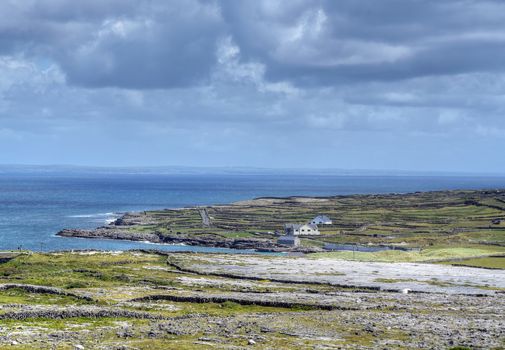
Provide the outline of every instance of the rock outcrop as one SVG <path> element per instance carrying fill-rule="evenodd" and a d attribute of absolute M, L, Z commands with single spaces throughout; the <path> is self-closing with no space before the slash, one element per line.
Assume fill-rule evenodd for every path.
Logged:
<path fill-rule="evenodd" d="M 183 244 L 191 246 L 201 246 L 225 248 L 240 249 L 255 249 L 265 251 L 288 251 L 291 249 L 277 245 L 268 239 L 254 238 L 225 238 L 218 235 L 207 234 L 197 235 L 175 234 L 166 234 L 156 231 L 148 232 L 136 231 L 133 226 L 126 227 L 115 224 L 91 230 L 75 229 L 64 229 L 57 233 L 58 236 L 67 237 L 73 237 L 97 239 L 112 239 L 138 241 L 142 241 L 154 243 L 175 244 Z M 315 251 L 314 249 L 309 251 Z"/>

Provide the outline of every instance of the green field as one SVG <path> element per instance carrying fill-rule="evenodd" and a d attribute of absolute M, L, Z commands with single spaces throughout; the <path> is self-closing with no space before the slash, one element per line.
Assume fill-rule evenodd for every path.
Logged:
<path fill-rule="evenodd" d="M 162 242 L 183 242 L 193 239 L 198 240 L 197 244 L 233 247 L 236 242 L 245 242 L 249 249 L 261 243 L 261 248 L 276 248 L 277 233 L 282 233 L 285 223 L 304 223 L 319 215 L 328 215 L 333 221 L 333 225 L 319 225 L 321 235 L 301 237 L 302 250 L 321 251 L 325 244 L 352 244 L 393 245 L 408 248 L 420 248 L 422 252 L 384 252 L 375 254 L 339 252 L 329 253 L 323 256 L 348 259 L 391 261 L 425 261 L 485 256 L 504 253 L 505 241 L 505 191 L 448 191 L 404 194 L 358 195 L 311 198 L 300 197 L 278 198 L 263 198 L 226 205 L 209 206 L 205 208 L 211 225 L 203 225 L 201 214 L 202 208 L 151 211 L 125 216 L 121 225 L 111 226 L 104 230 L 105 234 L 112 232 L 109 237 L 115 237 L 114 231 L 125 233 L 122 237 L 149 235 Z"/>
<path fill-rule="evenodd" d="M 505 257 L 484 257 L 482 258 L 477 258 L 465 259 L 457 261 L 450 261 L 444 263 L 458 266 L 462 266 L 479 267 L 484 268 L 501 269 L 505 269 Z"/>
<path fill-rule="evenodd" d="M 453 259 L 483 257 L 495 254 L 505 254 L 505 247 L 483 246 L 469 246 L 467 247 L 441 247 L 435 248 L 433 247 L 424 249 L 419 252 L 407 252 L 395 250 L 376 252 L 371 253 L 365 252 L 358 252 L 346 251 L 318 253 L 308 254 L 313 258 L 331 258 L 356 261 L 370 261 L 393 262 L 441 262 Z"/>

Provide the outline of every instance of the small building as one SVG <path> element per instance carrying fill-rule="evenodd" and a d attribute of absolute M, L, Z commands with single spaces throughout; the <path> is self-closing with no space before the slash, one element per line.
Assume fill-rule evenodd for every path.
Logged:
<path fill-rule="evenodd" d="M 309 223 L 310 224 L 295 224 L 289 223 L 291 224 L 285 224 L 285 234 L 289 236 L 292 235 L 292 236 L 305 235 L 320 235 L 319 229 L 318 229 L 317 225 Z"/>
<path fill-rule="evenodd" d="M 277 241 L 278 244 L 287 246 L 298 247 L 300 244 L 300 240 L 298 237 L 291 235 L 286 235 L 279 237 Z"/>
<path fill-rule="evenodd" d="M 499 219 L 493 219 L 491 222 L 492 224 L 497 225 L 501 224 L 501 220 Z"/>
<path fill-rule="evenodd" d="M 319 215 L 310 221 L 311 224 L 318 225 L 331 225 L 332 223 L 332 221 L 328 216 L 324 215 Z"/>

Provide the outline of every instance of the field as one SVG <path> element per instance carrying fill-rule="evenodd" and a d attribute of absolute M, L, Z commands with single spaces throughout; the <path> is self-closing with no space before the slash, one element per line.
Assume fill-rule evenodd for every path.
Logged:
<path fill-rule="evenodd" d="M 488 256 L 490 257 L 474 258 L 465 259 L 454 261 L 449 261 L 444 263 L 449 264 L 456 266 L 463 266 L 478 267 L 492 269 L 505 269 L 505 256 Z"/>
<path fill-rule="evenodd" d="M 495 254 L 505 254 L 505 247 L 498 246 L 476 245 L 468 245 L 459 247 L 443 246 L 425 248 L 420 251 L 406 251 L 391 250 L 371 253 L 346 251 L 317 253 L 310 254 L 311 257 L 323 257 L 346 260 L 357 261 L 370 261 L 393 262 L 422 262 L 445 263 L 452 263 L 456 264 L 465 261 L 469 261 L 468 257 L 476 257 L 471 260 L 480 260 L 480 257 L 486 257 Z"/>
<path fill-rule="evenodd" d="M 340 196 L 316 198 L 295 197 L 285 198 L 264 198 L 227 205 L 154 211 L 128 214 L 113 224 L 94 231 L 73 230 L 65 231 L 61 235 L 87 237 L 99 237 L 218 246 L 238 248 L 257 248 L 267 250 L 312 252 L 317 253 L 324 252 L 323 248 L 327 243 L 385 245 L 406 248 L 420 248 L 422 252 L 384 252 L 375 254 L 339 252 L 327 253 L 337 258 L 367 260 L 396 261 L 430 261 L 505 254 L 505 191 L 444 191 L 436 192 L 401 194 Z M 283 233 L 284 223 L 304 223 L 321 214 L 329 216 L 333 221 L 333 225 L 320 225 L 321 236 L 304 236 L 301 240 L 301 247 L 294 249 L 277 245 L 277 234 Z M 208 218 L 205 223 L 202 219 L 202 214 Z"/>
<path fill-rule="evenodd" d="M 131 252 L 119 253 L 77 252 L 73 253 L 23 253 L 0 262 L 0 348 L 17 349 L 303 349 L 412 349 L 416 348 L 447 349 L 458 346 L 474 349 L 502 349 L 505 345 L 505 300 L 501 294 L 505 287 L 505 271 L 499 272 L 430 264 L 422 268 L 398 264 L 343 262 L 334 259 L 272 256 L 197 254 L 170 254 L 158 252 Z M 404 294 L 400 290 L 405 287 L 425 292 Z"/>
<path fill-rule="evenodd" d="M 225 205 L 126 214 L 113 224 L 93 230 L 64 230 L 60 236 L 123 239 L 280 251 L 278 255 L 169 253 L 159 251 L 101 252 L 55 252 L 51 253 L 15 252 L 0 254 L 0 348 L 21 349 L 410 349 L 505 349 L 505 193 L 501 191 L 448 191 L 405 194 L 341 196 L 318 198 L 263 198 Z M 278 246 L 277 238 L 285 223 L 304 223 L 321 213 L 333 219 L 333 225 L 320 226 L 321 236 L 301 236 L 301 247 Z M 375 252 L 329 251 L 322 248 L 329 243 L 339 243 L 402 248 Z"/>

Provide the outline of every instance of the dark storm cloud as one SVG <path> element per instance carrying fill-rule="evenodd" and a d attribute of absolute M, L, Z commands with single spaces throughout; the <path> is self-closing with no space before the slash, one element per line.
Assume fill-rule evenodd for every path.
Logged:
<path fill-rule="evenodd" d="M 186 1 L 94 1 L 79 2 L 56 0 L 42 2 L 26 1 L 0 3 L 0 12 L 7 16 L 0 24 L 0 54 L 19 54 L 56 61 L 66 74 L 69 83 L 90 87 L 113 86 L 127 88 L 165 88 L 187 86 L 199 83 L 208 76 L 215 62 L 216 43 L 224 30 L 218 7 L 214 3 L 194 0 Z"/>
<path fill-rule="evenodd" d="M 267 78 L 274 81 L 289 80 L 301 85 L 337 85 L 345 83 L 367 81 L 392 81 L 424 76 L 501 71 L 505 68 L 505 3 L 498 1 L 444 1 L 396 0 L 374 1 L 351 0 L 289 1 L 162 1 L 120 0 L 75 2 L 66 0 L 30 1 L 2 1 L 0 8 L 3 18 L 0 24 L 0 53 L 32 55 L 56 61 L 64 71 L 70 83 L 92 87 L 111 86 L 131 88 L 168 88 L 200 84 L 208 78 L 216 63 L 216 49 L 221 39 L 229 36 L 239 48 L 242 62 L 253 61 L 264 65 Z"/>
<path fill-rule="evenodd" d="M 504 71 L 505 65 L 505 3 L 497 1 L 405 1 L 397 0 L 375 1 L 297 1 L 277 7 L 274 2 L 249 2 L 244 6 L 243 2 L 227 1 L 224 12 L 245 59 L 257 60 L 266 63 L 268 78 L 276 80 L 293 80 L 302 85 L 331 85 L 372 80 L 381 81 L 399 80 L 425 76 L 458 74 L 462 73 Z"/>
<path fill-rule="evenodd" d="M 327 85 L 327 86 L 359 82 L 376 81 L 393 81 L 428 76 L 451 75 L 480 72 L 503 72 L 505 68 L 505 40 L 503 43 L 467 40 L 463 43 L 456 43 L 437 45 L 421 49 L 414 55 L 389 62 L 348 63 L 327 66 L 316 66 L 300 63 L 289 65 L 273 62 L 268 65 L 267 77 L 276 80 L 292 79 L 299 84 L 308 86 Z"/>
<path fill-rule="evenodd" d="M 197 4 L 194 8 L 186 7 L 158 12 L 151 17 L 139 18 L 132 20 L 112 20 L 103 24 L 99 33 L 75 51 L 63 55 L 59 60 L 68 77 L 71 82 L 88 86 L 116 86 L 130 88 L 155 88 L 178 87 L 196 85 L 209 76 L 210 72 L 216 61 L 215 55 L 217 39 L 221 33 L 218 12 Z M 195 17 L 199 18 L 196 22 Z"/>
<path fill-rule="evenodd" d="M 264 65 L 267 78 L 273 81 L 292 81 L 301 86 L 335 85 L 366 81 L 393 81 L 425 76 L 458 74 L 472 72 L 497 72 L 505 69 L 505 3 L 498 1 L 445 1 L 395 0 L 373 1 L 354 0 L 286 1 L 162 1 L 120 0 L 78 2 L 62 0 L 26 1 L 5 1 L 0 4 L 0 11 L 3 15 L 0 25 L 0 54 L 22 54 L 54 60 L 61 66 L 71 84 L 94 87 L 111 86 L 131 88 L 168 88 L 200 84 L 209 77 L 216 64 L 216 48 L 223 38 L 230 37 L 239 48 L 242 62 L 256 62 Z"/>
<path fill-rule="evenodd" d="M 89 36 L 100 22 L 109 16 L 125 16 L 133 14 L 140 3 L 136 1 L 128 0 L 121 1 L 117 0 L 103 1 L 92 0 L 79 2 L 61 0 L 31 1 L 24 0 L 20 1 L 9 0 L 0 2 L 0 12 L 2 16 L 0 23 L 0 49 L 5 53 L 16 53 L 14 49 L 36 53 L 47 52 L 49 48 L 63 50 L 71 49 L 70 44 L 78 45 Z"/>

